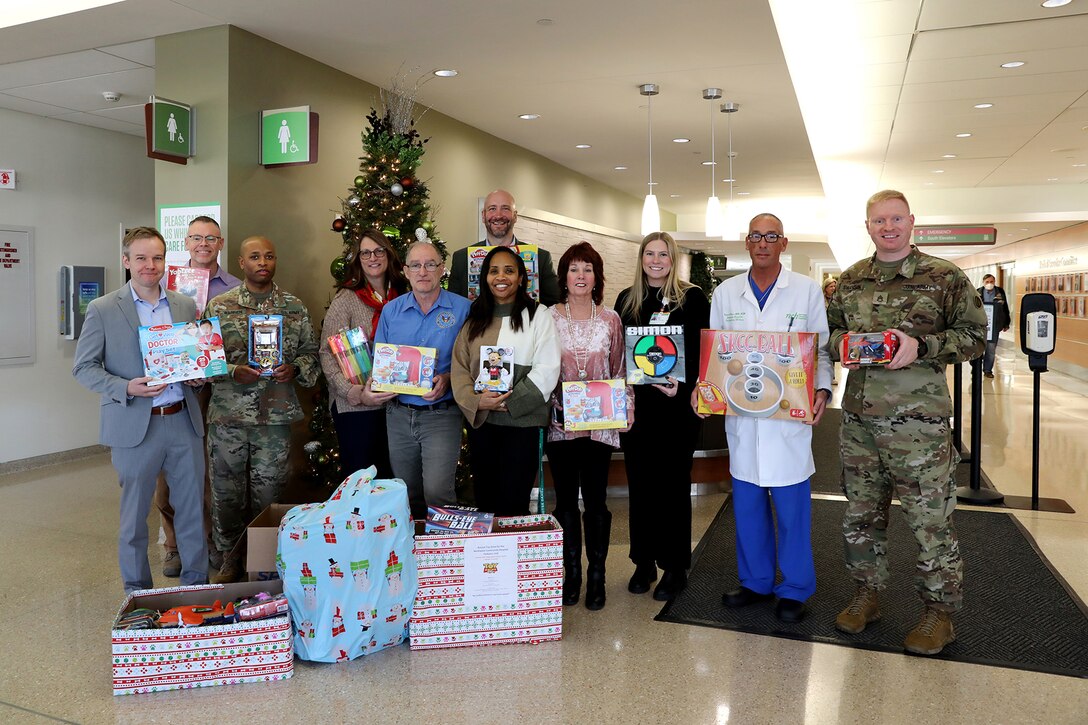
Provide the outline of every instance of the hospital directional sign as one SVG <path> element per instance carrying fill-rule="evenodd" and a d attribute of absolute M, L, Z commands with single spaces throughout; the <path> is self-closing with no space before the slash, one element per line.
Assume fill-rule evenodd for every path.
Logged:
<path fill-rule="evenodd" d="M 194 136 L 193 111 L 190 105 L 162 98 L 152 96 L 150 103 L 145 106 L 145 119 L 148 144 L 148 156 L 156 158 L 184 163 L 187 158 L 194 156 Z"/>
<path fill-rule="evenodd" d="M 311 112 L 309 106 L 298 107 L 267 110 L 261 111 L 259 164 L 266 167 L 273 167 L 317 163 L 317 114 Z"/>
<path fill-rule="evenodd" d="M 919 246 L 953 245 L 970 246 L 983 246 L 996 244 L 997 231 L 995 227 L 975 225 L 967 226 L 948 226 L 927 225 L 914 227 L 914 243 Z"/>

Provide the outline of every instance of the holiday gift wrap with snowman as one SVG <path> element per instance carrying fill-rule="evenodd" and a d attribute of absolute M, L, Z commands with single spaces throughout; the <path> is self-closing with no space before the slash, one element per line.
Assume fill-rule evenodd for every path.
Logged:
<path fill-rule="evenodd" d="M 403 642 L 417 589 L 417 571 L 413 551 L 413 531 L 405 482 L 399 479 L 375 481 L 376 467 L 371 467 L 348 476 L 327 502 L 294 507 L 282 518 L 278 538 L 277 568 L 290 603 L 295 632 L 295 650 L 300 659 L 323 662 L 347 661 Z"/>

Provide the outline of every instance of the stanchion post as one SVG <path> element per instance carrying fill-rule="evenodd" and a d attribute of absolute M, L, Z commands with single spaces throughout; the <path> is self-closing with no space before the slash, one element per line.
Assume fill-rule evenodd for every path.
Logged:
<path fill-rule="evenodd" d="M 981 357 L 971 361 L 971 447 L 969 487 L 957 487 L 957 499 L 962 502 L 980 505 L 995 505 L 1003 503 L 1004 495 L 991 488 L 982 489 L 981 484 L 981 438 L 983 422 L 982 409 L 982 380 Z"/>

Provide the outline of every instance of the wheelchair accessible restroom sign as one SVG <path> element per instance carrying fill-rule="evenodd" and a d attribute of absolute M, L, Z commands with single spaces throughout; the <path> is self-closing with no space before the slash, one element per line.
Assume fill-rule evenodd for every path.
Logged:
<path fill-rule="evenodd" d="M 194 128 L 194 115 L 191 105 L 158 97 L 152 96 L 149 103 L 145 105 L 145 117 L 147 144 L 147 155 L 152 158 L 185 164 L 187 159 L 195 155 Z"/>
<path fill-rule="evenodd" d="M 317 163 L 317 114 L 311 112 L 309 106 L 298 107 L 267 110 L 261 112 L 259 164 L 266 167 L 274 167 Z"/>

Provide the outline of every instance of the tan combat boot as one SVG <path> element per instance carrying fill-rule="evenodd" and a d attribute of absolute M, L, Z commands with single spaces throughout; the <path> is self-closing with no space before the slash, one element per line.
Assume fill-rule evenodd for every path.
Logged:
<path fill-rule="evenodd" d="M 241 557 L 237 554 L 231 553 L 224 556 L 223 561 L 218 574 L 211 578 L 211 583 L 216 584 L 226 584 L 240 581 L 246 573 Z"/>
<path fill-rule="evenodd" d="M 851 634 L 857 634 L 863 631 L 868 623 L 879 620 L 881 616 L 878 603 L 877 590 L 866 585 L 859 585 L 853 598 L 846 608 L 837 615 L 835 625 L 838 630 Z"/>
<path fill-rule="evenodd" d="M 920 622 L 907 636 L 904 642 L 905 649 L 910 652 L 922 655 L 935 655 L 941 652 L 944 647 L 955 640 L 955 635 L 950 613 L 927 606 Z"/>

